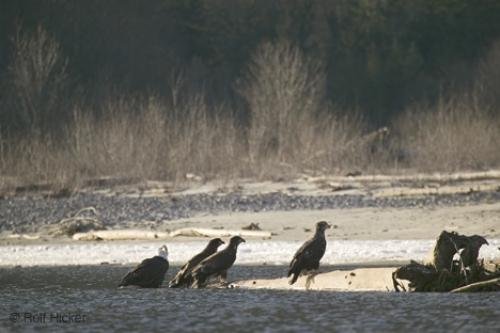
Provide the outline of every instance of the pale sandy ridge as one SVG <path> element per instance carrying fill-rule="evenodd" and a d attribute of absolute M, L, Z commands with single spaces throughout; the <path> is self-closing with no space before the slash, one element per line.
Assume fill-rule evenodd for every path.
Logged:
<path fill-rule="evenodd" d="M 299 240 L 307 238 L 313 228 L 316 221 L 325 220 L 330 222 L 334 227 L 327 232 L 328 239 L 365 240 L 384 240 L 435 239 L 442 230 L 455 231 L 468 235 L 475 234 L 483 235 L 487 238 L 500 238 L 500 202 L 495 203 L 463 206 L 455 207 L 385 208 L 363 208 L 341 209 L 280 211 L 250 213 L 227 213 L 214 215 L 206 214 L 190 218 L 170 221 L 169 226 L 173 229 L 188 227 L 238 229 L 253 223 L 258 223 L 262 229 L 273 233 L 272 240 Z"/>
<path fill-rule="evenodd" d="M 393 291 L 392 273 L 395 271 L 396 267 L 383 267 L 379 268 L 362 268 L 350 270 L 336 270 L 319 274 L 314 277 L 314 282 L 311 283 L 309 290 L 353 291 Z M 287 278 L 265 279 L 254 279 L 235 282 L 234 286 L 238 288 L 253 289 L 268 289 L 291 290 L 305 290 L 306 277 L 302 275 L 294 285 L 290 285 Z"/>
<path fill-rule="evenodd" d="M 477 172 L 436 173 L 414 173 L 389 175 L 375 174 L 360 175 L 355 177 L 349 176 L 316 176 L 304 175 L 285 181 L 257 181 L 249 179 L 239 179 L 223 181 L 193 181 L 182 184 L 174 184 L 169 182 L 151 181 L 143 181 L 141 186 L 131 185 L 119 186 L 97 190 L 88 189 L 88 191 L 109 195 L 122 195 L 132 197 L 162 197 L 176 195 L 205 194 L 236 192 L 247 195 L 261 194 L 275 192 L 306 195 L 343 195 L 347 194 L 372 195 L 379 197 L 402 196 L 418 196 L 432 194 L 443 194 L 466 193 L 471 191 L 482 192 L 497 191 L 500 187 L 500 169 Z"/>
<path fill-rule="evenodd" d="M 500 238 L 500 202 L 488 204 L 486 203 L 454 207 L 385 208 L 364 208 L 280 211 L 262 212 L 228 212 L 217 214 L 200 214 L 195 217 L 169 221 L 167 226 L 171 230 L 186 228 L 213 228 L 225 230 L 237 230 L 256 222 L 263 231 L 271 232 L 271 240 L 285 240 L 294 241 L 303 240 L 309 237 L 316 221 L 325 220 L 330 222 L 334 227 L 327 232 L 328 239 L 333 240 L 341 239 L 346 240 L 388 240 L 435 239 L 442 230 L 455 231 L 468 235 L 477 234 L 482 235 L 489 239 Z M 71 242 L 70 238 L 46 238 L 42 236 L 32 240 L 22 238 L 13 240 L 9 234 L 0 239 L 0 245 L 60 243 Z M 168 242 L 176 242 L 198 238 L 170 237 L 160 229 L 155 231 L 147 231 L 148 235 L 160 234 Z"/>

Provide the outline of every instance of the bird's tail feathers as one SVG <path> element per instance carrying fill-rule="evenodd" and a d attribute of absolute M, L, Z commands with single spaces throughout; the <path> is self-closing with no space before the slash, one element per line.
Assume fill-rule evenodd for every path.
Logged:
<path fill-rule="evenodd" d="M 125 287 L 129 285 L 130 284 L 128 280 L 127 282 L 127 279 L 124 278 L 119 284 L 118 287 Z"/>
<path fill-rule="evenodd" d="M 171 281 L 170 281 L 168 285 L 169 288 L 178 288 L 180 285 L 178 280 L 176 279 Z"/>
<path fill-rule="evenodd" d="M 289 269 L 287 274 L 287 278 L 288 277 L 293 273 L 296 260 L 295 261 L 295 257 L 290 264 L 289 267 Z"/>
<path fill-rule="evenodd" d="M 194 274 L 190 274 L 189 284 L 187 284 L 191 286 L 191 288 L 201 288 L 203 287 L 207 277 L 206 275 L 199 271 Z"/>

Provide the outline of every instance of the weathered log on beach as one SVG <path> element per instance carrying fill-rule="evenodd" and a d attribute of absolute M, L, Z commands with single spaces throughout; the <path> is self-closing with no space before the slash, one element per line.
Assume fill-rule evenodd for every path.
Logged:
<path fill-rule="evenodd" d="M 35 240 L 40 239 L 40 235 L 36 235 L 22 234 L 12 234 L 7 236 L 7 239 L 20 239 Z"/>
<path fill-rule="evenodd" d="M 60 220 L 59 222 L 49 226 L 47 231 L 49 235 L 60 236 L 72 236 L 77 233 L 83 233 L 91 231 L 103 230 L 106 229 L 103 223 L 99 219 L 99 215 L 97 211 L 94 207 L 86 207 L 81 209 L 71 216 Z"/>
<path fill-rule="evenodd" d="M 227 230 L 219 229 L 197 228 L 183 228 L 174 231 L 170 233 L 171 237 L 185 236 L 206 237 L 230 237 L 235 236 L 246 237 L 250 237 L 269 238 L 272 236 L 271 232 L 266 231 L 248 230 Z"/>
<path fill-rule="evenodd" d="M 489 280 L 473 283 L 468 285 L 451 290 L 451 292 L 455 293 L 466 292 L 474 292 L 495 291 L 500 291 L 500 277 Z"/>
<path fill-rule="evenodd" d="M 94 240 L 147 240 L 164 239 L 181 236 L 194 237 L 230 237 L 234 236 L 247 237 L 271 238 L 271 233 L 266 231 L 242 230 L 226 230 L 202 228 L 183 228 L 169 232 L 163 232 L 147 230 L 135 229 L 109 230 L 100 230 L 81 233 L 76 233 L 71 237 L 75 240 L 91 241 Z"/>
<path fill-rule="evenodd" d="M 78 233 L 74 234 L 72 238 L 75 240 L 84 240 L 88 241 L 95 240 L 136 240 L 143 239 L 147 240 L 162 239 L 169 238 L 170 236 L 168 232 L 161 232 L 144 230 L 132 229 L 125 229 L 123 230 L 106 230 L 92 231 L 84 233 Z"/>
<path fill-rule="evenodd" d="M 402 266 L 393 272 L 393 284 L 395 291 L 406 290 L 405 288 L 401 288 L 399 280 L 404 280 L 409 281 L 409 291 L 422 292 L 447 292 L 452 291 L 456 292 L 469 291 L 496 291 L 500 290 L 498 282 L 496 279 L 500 277 L 500 271 L 491 271 L 485 268 L 482 260 L 478 261 L 479 248 L 484 244 L 488 244 L 484 238 L 478 235 L 466 236 L 453 232 L 449 232 L 443 231 L 438 238 L 433 253 L 433 262 L 425 265 L 412 261 L 410 264 Z M 459 260 L 454 260 L 454 256 L 460 252 Z"/>
<path fill-rule="evenodd" d="M 400 288 L 405 291 L 407 291 L 398 280 L 399 279 L 409 281 L 409 287 L 414 291 L 423 291 L 427 290 L 432 289 L 431 284 L 437 279 L 438 273 L 434 267 L 430 265 L 423 265 L 413 261 L 410 264 L 402 266 L 392 273 L 393 286 L 396 292 L 400 292 Z"/>

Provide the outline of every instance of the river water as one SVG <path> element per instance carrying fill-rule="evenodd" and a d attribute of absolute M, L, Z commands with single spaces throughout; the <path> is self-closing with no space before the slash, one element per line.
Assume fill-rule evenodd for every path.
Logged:
<path fill-rule="evenodd" d="M 0 331 L 15 332 L 45 331 L 50 332 L 101 332 L 131 330 L 162 332 L 333 332 L 365 331 L 369 332 L 438 331 L 457 331 L 500 332 L 500 297 L 499 293 L 447 294 L 430 293 L 414 294 L 379 292 L 284 291 L 268 290 L 216 289 L 195 290 L 183 289 L 116 289 L 121 277 L 132 267 L 117 265 L 101 265 L 97 266 L 21 267 L 0 269 Z M 236 266 L 230 272 L 230 279 L 281 277 L 287 269 L 282 266 Z M 178 267 L 171 267 L 168 277 L 174 275 Z"/>

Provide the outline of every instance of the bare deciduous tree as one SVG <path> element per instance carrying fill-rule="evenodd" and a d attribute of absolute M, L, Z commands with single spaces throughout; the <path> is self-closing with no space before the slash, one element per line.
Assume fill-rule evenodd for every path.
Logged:
<path fill-rule="evenodd" d="M 286 41 L 282 41 L 275 44 L 267 42 L 260 46 L 256 52 L 244 78 L 244 84 L 239 90 L 249 106 L 251 115 L 251 126 L 249 132 L 249 147 L 250 155 L 253 160 L 274 157 L 280 162 L 290 162 L 294 160 L 297 154 L 303 156 L 304 150 L 310 147 L 315 129 L 315 118 L 324 103 L 325 76 L 321 66 L 306 57 L 297 47 Z"/>
<path fill-rule="evenodd" d="M 12 61 L 9 67 L 9 74 L 12 85 L 11 97 L 21 120 L 24 125 L 38 131 L 47 126 L 51 126 L 51 121 L 57 118 L 63 100 L 69 97 L 63 94 L 68 78 L 67 73 L 67 59 L 63 57 L 59 44 L 43 27 L 39 26 L 34 32 L 26 32 L 19 29 L 13 39 L 14 47 Z"/>

